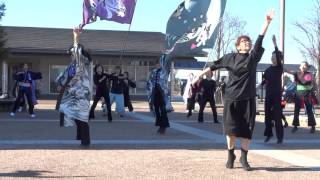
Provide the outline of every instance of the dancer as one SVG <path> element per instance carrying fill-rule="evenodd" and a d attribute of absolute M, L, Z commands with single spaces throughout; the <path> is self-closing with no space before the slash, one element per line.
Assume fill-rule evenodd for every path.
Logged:
<path fill-rule="evenodd" d="M 124 107 L 128 107 L 129 112 L 133 112 L 133 108 L 130 96 L 129 88 L 131 87 L 132 88 L 136 88 L 136 83 L 129 78 L 129 74 L 128 72 L 124 72 L 124 80 L 125 84 L 124 89 Z"/>
<path fill-rule="evenodd" d="M 186 83 L 183 89 L 183 95 L 182 93 L 183 100 L 185 104 L 188 104 L 188 100 L 190 97 L 190 92 L 191 84 L 194 78 L 194 74 L 192 73 L 191 72 L 188 76 L 187 82 Z M 181 89 L 183 86 L 184 85 L 180 85 Z M 182 84 L 184 84 L 183 82 Z"/>
<path fill-rule="evenodd" d="M 192 116 L 192 111 L 196 110 L 195 109 L 195 103 L 198 102 L 199 102 L 199 82 L 193 83 L 192 83 L 194 78 L 196 77 L 194 76 L 193 75 L 191 82 L 189 83 L 189 87 L 190 86 L 188 91 L 187 106 L 188 113 L 187 116 L 188 117 Z"/>
<path fill-rule="evenodd" d="M 93 103 L 91 107 L 90 112 L 89 118 L 92 119 L 96 118 L 95 117 L 94 112 L 97 104 L 99 100 L 103 97 L 107 108 L 107 112 L 108 120 L 110 123 L 112 120 L 111 107 L 109 94 L 109 90 L 107 86 L 107 80 L 111 78 L 111 76 L 105 73 L 104 72 L 103 66 L 101 64 L 97 64 L 94 69 L 94 82 L 96 86 L 96 94 L 95 94 Z"/>
<path fill-rule="evenodd" d="M 149 87 L 148 87 L 151 92 L 150 100 L 151 102 L 152 108 L 156 116 L 156 120 L 155 125 L 160 127 L 159 128 L 157 132 L 160 134 L 164 134 L 166 130 L 166 128 L 170 126 L 169 124 L 169 120 L 168 120 L 166 107 L 164 90 L 162 89 L 160 84 L 165 82 L 161 82 L 159 81 L 164 81 L 165 79 L 160 77 L 162 73 L 161 72 L 162 69 L 159 63 L 156 63 L 156 68 L 151 71 L 149 75 L 148 82 Z"/>
<path fill-rule="evenodd" d="M 279 51 L 277 46 L 276 41 L 275 35 L 273 35 L 272 39 L 275 49 L 273 53 L 271 58 L 272 64 L 269 68 L 266 69 L 263 76 L 266 86 L 265 109 L 265 127 L 264 136 L 266 136 L 265 142 L 267 142 L 273 137 L 272 126 L 274 120 L 275 127 L 276 129 L 277 143 L 280 144 L 283 142 L 284 130 L 283 131 L 282 116 L 281 100 L 282 94 L 282 85 L 283 63 L 283 54 Z"/>
<path fill-rule="evenodd" d="M 34 105 L 32 95 L 32 82 L 35 80 L 43 78 L 40 72 L 33 72 L 29 70 L 28 64 L 24 64 L 23 67 L 23 71 L 21 72 L 17 72 L 15 76 L 15 80 L 17 81 L 18 89 L 18 94 L 12 111 L 10 114 L 12 117 L 15 116 L 15 113 L 18 107 L 20 107 L 23 99 L 25 95 L 26 96 L 28 104 L 30 117 L 33 118 L 35 118 L 34 109 Z"/>
<path fill-rule="evenodd" d="M 236 42 L 236 47 L 239 53 L 232 53 L 224 55 L 223 57 L 213 63 L 214 64 L 200 73 L 199 77 L 209 72 L 217 69 L 224 68 L 229 71 L 229 79 L 226 86 L 223 117 L 224 129 L 227 138 L 228 152 L 228 160 L 226 164 L 226 168 L 233 168 L 236 157 L 234 153 L 236 136 L 240 138 L 241 148 L 241 153 L 240 162 L 243 168 L 248 171 L 252 170 L 247 160 L 247 156 L 249 148 L 250 140 L 252 137 L 255 121 L 256 105 L 255 107 L 256 83 L 256 70 L 258 62 L 260 61 L 264 51 L 262 44 L 264 36 L 274 16 L 274 10 L 271 10 L 267 15 L 260 34 L 251 52 L 250 51 L 252 47 L 251 39 L 247 36 L 239 36 Z"/>
<path fill-rule="evenodd" d="M 124 76 L 121 72 L 121 68 L 120 66 L 116 66 L 114 69 L 114 71 L 111 75 L 111 89 L 109 95 L 110 93 L 110 104 L 112 105 L 114 101 L 116 104 L 116 111 L 120 117 L 123 117 L 125 111 L 124 106 L 124 89 L 125 85 L 124 80 Z"/>
<path fill-rule="evenodd" d="M 63 126 L 73 126 L 75 122 L 77 128 L 77 140 L 81 140 L 81 145 L 87 148 L 90 144 L 90 137 L 88 121 L 89 117 L 90 105 L 90 99 L 91 95 L 90 88 L 89 72 L 91 68 L 90 66 L 91 60 L 90 54 L 84 49 L 83 45 L 79 44 L 79 39 L 81 31 L 77 27 L 73 31 L 73 35 L 74 41 L 73 45 L 69 51 L 71 55 L 71 62 L 65 70 L 57 79 L 58 87 L 57 89 L 61 91 L 63 88 L 63 94 L 61 98 L 61 103 L 58 105 L 60 114 L 60 118 L 64 121 Z"/>
<path fill-rule="evenodd" d="M 299 119 L 300 109 L 305 107 L 307 112 L 308 118 L 308 126 L 311 126 L 310 131 L 310 133 L 315 133 L 316 128 L 315 130 L 316 123 L 313 110 L 313 103 L 317 101 L 314 100 L 316 99 L 314 93 L 315 84 L 315 80 L 312 74 L 313 73 L 308 72 L 309 66 L 310 65 L 306 62 L 302 62 L 300 65 L 299 70 L 298 72 L 288 71 L 286 72 L 292 74 L 293 74 L 295 79 L 296 85 L 295 105 L 294 112 L 294 117 L 292 125 L 294 126 L 292 130 L 292 133 L 294 133 L 298 130 L 298 126 L 300 126 Z"/>
<path fill-rule="evenodd" d="M 218 89 L 220 93 L 220 98 L 222 103 L 224 100 L 225 90 L 226 86 L 225 77 L 224 75 L 222 78 L 221 76 L 221 80 L 218 86 L 218 87 L 217 91 Z"/>
<path fill-rule="evenodd" d="M 288 127 L 288 123 L 284 114 L 283 111 L 285 108 L 287 102 L 285 101 L 287 100 L 282 99 L 281 102 L 282 116 L 281 117 L 284 124 L 283 126 L 284 128 Z"/>
<path fill-rule="evenodd" d="M 211 103 L 210 104 L 211 110 L 212 110 L 213 118 L 214 123 L 219 123 L 218 119 L 217 118 L 217 112 L 216 107 L 214 94 L 216 90 L 216 80 L 215 82 L 212 78 L 212 72 L 210 71 L 206 73 L 206 79 L 201 79 L 199 77 L 199 91 L 200 97 L 199 102 L 200 108 L 198 116 L 198 122 L 201 123 L 203 122 L 203 112 L 205 108 L 207 102 Z"/>

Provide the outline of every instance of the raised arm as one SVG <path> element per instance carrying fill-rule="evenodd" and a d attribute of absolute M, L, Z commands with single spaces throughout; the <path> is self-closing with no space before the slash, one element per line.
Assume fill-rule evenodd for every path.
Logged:
<path fill-rule="evenodd" d="M 293 71 L 289 69 L 284 69 L 284 73 L 285 72 L 289 74 L 293 75 L 297 72 L 295 71 Z"/>
<path fill-rule="evenodd" d="M 274 45 L 275 49 L 275 51 L 278 51 L 277 43 L 276 42 L 276 38 L 274 34 L 272 37 L 272 41 Z"/>
<path fill-rule="evenodd" d="M 283 59 L 279 56 L 281 56 L 281 52 L 279 50 L 277 46 L 275 34 L 274 36 L 273 34 L 272 39 L 275 49 L 275 52 L 277 63 L 278 66 L 283 65 Z"/>
<path fill-rule="evenodd" d="M 262 29 L 260 33 L 260 35 L 264 36 L 266 33 L 269 26 L 269 25 L 273 19 L 275 14 L 275 10 L 273 9 L 272 9 L 267 13 L 265 21 L 262 27 Z"/>
<path fill-rule="evenodd" d="M 73 33 L 73 39 L 74 45 L 75 47 L 78 43 L 79 45 L 79 39 L 81 32 L 81 28 L 80 30 L 77 26 L 77 28 L 74 28 Z"/>
<path fill-rule="evenodd" d="M 254 51 L 258 52 L 259 51 L 262 49 L 262 45 L 263 39 L 266 33 L 269 26 L 269 25 L 273 19 L 275 13 L 273 8 L 272 10 L 271 8 L 267 14 L 263 25 L 262 28 L 262 29 L 255 43 L 254 47 Z M 260 58 L 256 58 L 260 61 L 261 57 Z M 262 57 L 262 53 L 260 53 L 261 55 Z"/>
<path fill-rule="evenodd" d="M 201 78 L 202 76 L 212 70 L 211 69 L 210 67 L 209 67 L 205 69 L 198 74 L 199 75 L 195 77 L 191 83 L 192 83 L 192 85 L 196 84 Z"/>

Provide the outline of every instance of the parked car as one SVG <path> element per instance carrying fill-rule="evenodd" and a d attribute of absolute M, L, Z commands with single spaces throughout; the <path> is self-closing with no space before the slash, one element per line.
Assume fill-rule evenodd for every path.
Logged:
<path fill-rule="evenodd" d="M 289 103 L 290 103 L 294 102 L 296 90 L 296 86 L 295 82 L 292 82 L 290 83 L 286 85 L 285 84 L 283 95 L 285 101 Z"/>

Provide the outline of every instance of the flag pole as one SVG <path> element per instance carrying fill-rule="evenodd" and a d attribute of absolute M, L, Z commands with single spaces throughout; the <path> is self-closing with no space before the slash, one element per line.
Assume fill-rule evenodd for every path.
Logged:
<path fill-rule="evenodd" d="M 128 29 L 124 39 L 123 42 L 123 43 L 120 55 L 120 62 L 121 62 L 124 55 L 127 44 L 128 39 L 129 35 L 130 30 L 131 32 L 131 27 L 133 20 L 135 10 L 134 12 L 133 10 L 132 19 L 131 21 Z M 136 7 L 137 3 L 137 0 L 135 0 L 135 5 L 134 7 L 130 7 L 132 8 Z M 132 9 L 131 10 L 132 12 Z"/>
<path fill-rule="evenodd" d="M 285 43 L 285 0 L 280 0 L 280 51 L 282 51 L 283 55 L 283 66 L 284 68 L 285 56 L 285 45 L 284 47 Z M 284 72 L 282 72 L 282 76 L 281 81 L 282 79 L 281 83 L 283 88 L 285 86 L 284 81 Z"/>
<path fill-rule="evenodd" d="M 280 0 L 280 51 L 282 51 L 284 57 L 285 53 L 284 45 L 285 37 L 285 0 Z"/>

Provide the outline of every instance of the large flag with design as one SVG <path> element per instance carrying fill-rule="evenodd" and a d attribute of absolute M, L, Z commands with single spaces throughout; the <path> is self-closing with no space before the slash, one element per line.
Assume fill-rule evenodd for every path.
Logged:
<path fill-rule="evenodd" d="M 164 100 L 166 104 L 166 108 L 169 112 L 173 110 L 169 96 L 170 89 L 167 81 L 169 77 L 171 64 L 173 58 L 178 56 L 182 57 L 189 56 L 202 56 L 207 54 L 214 46 L 217 36 L 220 23 L 226 4 L 226 0 L 182 0 L 182 1 L 171 15 L 167 23 L 166 33 L 165 50 L 164 54 L 160 58 L 160 63 L 161 69 L 160 74 L 161 82 L 167 82 L 160 84 L 165 96 Z M 149 92 L 149 99 L 151 99 L 152 92 Z"/>
<path fill-rule="evenodd" d="M 208 50 L 213 48 L 217 35 L 218 28 L 226 5 L 226 0 L 183 0 L 168 20 L 166 32 L 166 46 L 167 54 L 180 55 L 197 55 L 202 54 Z"/>
<path fill-rule="evenodd" d="M 97 21 L 97 16 L 101 20 L 107 20 L 116 22 L 124 24 L 131 24 L 135 8 L 136 2 L 136 0 L 84 0 L 83 3 L 83 21 L 81 24 L 81 28 L 87 24 Z"/>

